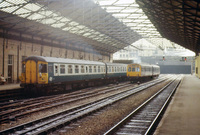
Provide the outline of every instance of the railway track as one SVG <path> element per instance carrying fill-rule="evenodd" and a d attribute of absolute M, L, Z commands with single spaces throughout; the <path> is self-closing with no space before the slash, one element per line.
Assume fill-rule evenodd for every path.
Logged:
<path fill-rule="evenodd" d="M 153 134 L 152 133 L 157 125 L 158 120 L 159 122 L 160 116 L 163 113 L 167 106 L 173 94 L 178 86 L 180 82 L 182 77 L 178 77 L 178 78 L 172 81 L 166 86 L 159 91 L 136 109 L 127 116 L 122 120 L 105 133 L 104 135 L 124 135 L 141 134 L 145 135 L 149 134 Z"/>
<path fill-rule="evenodd" d="M 44 118 L 33 121 L 8 129 L 1 131 L 0 134 L 6 134 L 10 133 L 15 134 L 35 134 L 46 133 L 58 127 L 63 126 L 70 123 L 71 122 L 83 117 L 84 116 L 89 115 L 93 112 L 97 111 L 102 108 L 109 105 L 114 103 L 127 97 L 145 89 L 154 85 L 167 79 L 165 78 L 161 79 L 163 80 L 157 80 L 146 83 L 140 86 L 128 91 L 121 93 L 116 94 L 118 95 L 113 95 L 109 97 L 103 98 L 91 103 L 88 103 L 83 105 L 75 106 L 71 108 L 61 112 L 48 116 Z"/>
<path fill-rule="evenodd" d="M 38 99 L 23 100 L 17 103 L 15 103 L 3 106 L 0 107 L 1 112 L 0 113 L 0 123 L 12 121 L 25 116 L 32 113 L 38 112 L 44 110 L 50 109 L 51 108 L 60 106 L 74 102 L 89 98 L 99 95 L 115 91 L 118 89 L 122 89 L 131 86 L 131 87 L 134 85 L 130 84 L 123 83 L 123 84 L 115 86 L 111 86 L 109 87 L 96 89 L 91 91 L 91 90 L 86 91 L 88 92 L 83 91 L 79 91 L 67 94 L 63 94 L 58 96 L 51 96 L 36 98 Z"/>

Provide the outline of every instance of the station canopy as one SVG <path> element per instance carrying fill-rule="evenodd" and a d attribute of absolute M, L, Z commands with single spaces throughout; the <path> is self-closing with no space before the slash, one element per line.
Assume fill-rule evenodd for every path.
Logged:
<path fill-rule="evenodd" d="M 36 35 L 42 38 L 69 43 L 84 47 L 91 47 L 102 52 L 113 53 L 124 48 L 132 44 L 138 40 L 144 38 L 151 42 L 155 40 L 163 40 L 162 36 L 174 42 L 172 47 L 177 48 L 175 42 L 194 51 L 198 41 L 197 33 L 193 34 L 194 37 L 191 36 L 192 32 L 198 31 L 198 23 L 192 24 L 193 19 L 198 20 L 198 16 L 192 19 L 187 20 L 190 12 L 190 6 L 184 7 L 188 9 L 188 12 L 185 8 L 183 13 L 183 5 L 181 8 L 180 5 L 186 3 L 182 1 L 174 4 L 173 0 L 169 2 L 165 1 L 166 2 L 160 2 L 156 0 L 152 1 L 152 3 L 144 0 L 139 1 L 131 0 L 0 0 L 0 27 L 5 30 L 11 31 L 10 30 L 31 35 Z M 176 33 L 179 26 L 182 31 L 191 31 L 190 33 L 184 35 L 179 31 Z M 154 42 L 160 49 L 164 49 L 163 42 L 158 41 L 158 45 Z M 192 37 L 188 40 L 192 42 L 190 44 L 184 43 L 182 39 L 186 40 L 187 36 Z M 163 18 L 159 18 L 158 15 L 162 12 Z M 168 17 L 171 18 L 166 21 L 162 20 Z M 198 8 L 198 4 L 196 1 L 196 8 Z M 194 15 L 198 15 L 197 10 Z M 166 9 L 162 9 L 162 5 Z M 150 7 L 152 11 L 148 11 Z M 182 40 L 178 42 L 178 38 Z M 182 11 L 181 14 L 177 11 Z M 178 17 L 178 20 L 173 18 Z M 177 37 L 182 35 L 182 38 Z M 178 22 L 184 22 L 181 24 Z M 185 24 L 188 24 L 186 28 Z M 136 47 L 134 48 L 141 49 Z"/>

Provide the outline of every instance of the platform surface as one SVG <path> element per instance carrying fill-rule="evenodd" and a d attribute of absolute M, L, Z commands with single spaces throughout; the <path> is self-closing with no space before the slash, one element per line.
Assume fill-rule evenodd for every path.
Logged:
<path fill-rule="evenodd" d="M 155 135 L 200 135 L 200 79 L 193 75 L 185 75 L 174 96 L 165 113 L 156 130 L 154 134 Z"/>
<path fill-rule="evenodd" d="M 19 83 L 15 84 L 10 84 L 0 85 L 0 92 L 2 90 L 6 90 L 17 89 L 21 88 Z"/>

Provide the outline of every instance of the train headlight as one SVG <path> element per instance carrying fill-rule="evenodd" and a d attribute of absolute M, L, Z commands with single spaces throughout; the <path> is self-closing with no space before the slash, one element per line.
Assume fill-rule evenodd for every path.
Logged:
<path fill-rule="evenodd" d="M 39 73 L 39 77 L 41 78 L 42 77 L 42 73 Z"/>

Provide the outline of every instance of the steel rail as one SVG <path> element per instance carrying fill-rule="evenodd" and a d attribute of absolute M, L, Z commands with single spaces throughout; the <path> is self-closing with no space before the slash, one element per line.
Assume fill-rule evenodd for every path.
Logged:
<path fill-rule="evenodd" d="M 178 80 L 178 84 L 177 82 L 174 87 L 168 97 L 164 102 L 162 105 L 161 109 L 158 110 L 158 112 L 155 112 L 156 109 L 158 109 L 157 105 L 153 104 L 152 102 L 157 98 L 162 98 L 158 96 L 173 84 L 174 84 L 175 80 L 173 80 L 151 97 L 142 104 L 132 112 L 119 122 L 115 125 L 109 130 L 105 133 L 104 134 L 104 135 L 123 134 L 127 134 L 125 135 L 132 134 L 148 134 L 153 131 L 152 130 L 152 129 L 157 121 L 161 113 L 163 113 L 163 111 L 171 98 L 175 90 L 178 86 L 180 82 L 180 80 Z M 144 110 L 148 108 L 149 107 L 157 107 L 154 109 L 155 108 L 150 108 L 150 110 Z M 155 119 L 150 119 L 151 116 L 155 117 L 153 118 Z M 161 103 L 161 100 L 157 101 L 157 102 Z M 147 126 L 148 124 L 148 128 Z M 145 119 L 146 118 L 148 119 Z"/>
<path fill-rule="evenodd" d="M 132 86 L 131 85 L 129 86 L 125 85 L 127 86 L 122 85 L 122 86 L 113 87 L 109 88 L 104 88 L 100 90 L 94 91 L 90 91 L 83 93 L 79 93 L 75 95 L 76 94 L 68 95 L 62 95 L 57 97 L 51 98 L 53 99 L 48 99 L 49 97 L 46 98 L 49 100 L 43 101 L 39 101 L 35 103 L 31 104 L 27 106 L 23 106 L 25 105 L 23 104 L 20 105 L 24 107 L 21 107 L 14 109 L 13 108 L 10 110 L 0 112 L 0 123 L 7 122 L 11 120 L 16 120 L 14 119 L 20 118 L 26 115 L 37 112 L 47 109 L 54 108 L 52 107 L 57 107 L 62 105 L 74 102 L 88 98 L 90 98 L 99 95 L 104 94 L 109 92 L 114 91 L 117 89 L 128 87 Z"/>
<path fill-rule="evenodd" d="M 86 104 L 83 106 L 75 107 L 56 114 L 54 114 L 50 116 L 30 122 L 5 130 L 0 132 L 0 134 L 5 134 L 9 133 L 22 134 L 28 133 L 28 132 L 32 134 L 37 134 L 46 132 L 51 129 L 55 129 L 58 126 L 63 125 L 84 116 L 89 114 L 104 107 L 114 103 L 127 97 L 145 89 L 163 81 L 167 79 L 165 78 L 161 79 L 163 80 L 157 80 L 152 83 L 153 82 L 149 83 L 149 82 L 139 86 L 136 88 L 130 91 L 125 92 L 117 95 L 118 96 L 114 95 L 113 96 L 101 99 L 92 103 Z"/>

